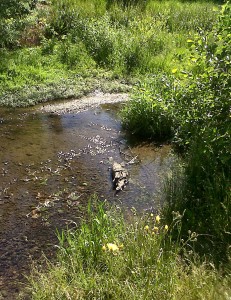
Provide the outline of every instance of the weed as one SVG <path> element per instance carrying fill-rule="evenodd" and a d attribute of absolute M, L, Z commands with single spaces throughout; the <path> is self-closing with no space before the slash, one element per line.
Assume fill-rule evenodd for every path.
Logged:
<path fill-rule="evenodd" d="M 141 84 L 134 90 L 131 98 L 131 102 L 124 108 L 122 112 L 123 124 L 126 128 L 134 134 L 138 135 L 142 138 L 154 138 L 158 140 L 167 140 L 172 138 L 173 134 L 173 124 L 172 107 L 174 104 L 172 101 L 172 97 L 171 93 L 170 84 L 167 77 L 163 76 L 154 76 L 146 82 Z M 165 96 L 168 91 L 168 97 Z M 171 88 L 174 88 L 173 83 Z"/>
<path fill-rule="evenodd" d="M 166 225 L 161 217 L 148 214 L 141 217 L 134 216 L 130 224 L 125 222 L 119 209 L 115 208 L 105 209 L 105 204 L 99 203 L 95 196 L 88 207 L 87 221 L 84 221 L 79 229 L 59 233 L 59 247 L 57 264 L 49 263 L 47 272 L 37 272 L 35 268 L 33 275 L 29 278 L 30 284 L 31 299 L 138 299 L 177 299 L 181 298 L 190 299 L 204 298 L 209 299 L 225 299 L 225 295 L 229 295 L 229 277 L 220 280 L 220 275 L 211 267 L 205 263 L 199 266 L 192 250 L 193 244 L 196 243 L 197 233 L 189 233 L 187 240 L 172 242 L 171 233 L 175 227 L 180 232 L 182 215 L 176 214 L 173 223 Z"/>
<path fill-rule="evenodd" d="M 0 40 L 0 44 L 5 47 L 4 37 L 11 43 L 17 45 L 22 48 L 10 52 L 2 49 L 0 73 L 1 82 L 0 89 L 1 97 L 0 101 L 2 105 L 6 103 L 15 105 L 15 100 L 11 101 L 13 96 L 19 94 L 17 106 L 26 105 L 27 99 L 22 96 L 28 97 L 28 104 L 37 103 L 41 94 L 41 101 L 63 94 L 63 90 L 59 82 L 68 78 L 68 83 L 75 76 L 101 72 L 99 68 L 103 68 L 107 73 L 109 69 L 117 77 L 129 77 L 129 82 L 132 78 L 146 74 L 160 72 L 168 73 L 174 67 L 182 63 L 183 54 L 187 53 L 186 47 L 187 29 L 194 33 L 197 27 L 193 22 L 196 14 L 195 6 L 174 1 L 174 5 L 167 1 L 147 1 L 143 7 L 139 5 L 138 1 L 128 3 L 122 7 L 120 2 L 115 2 L 106 10 L 106 1 L 85 1 L 81 0 L 69 1 L 54 0 L 50 4 L 42 3 L 34 6 L 24 14 L 14 18 L 5 17 L 1 19 L 0 26 L 4 27 L 4 36 Z M 203 15 L 209 16 L 209 24 L 215 19 L 216 13 L 212 11 L 213 5 L 209 4 L 201 4 L 200 12 L 197 17 L 202 29 L 206 30 L 210 29 Z M 42 90 L 50 90 L 50 84 L 60 87 L 60 92 L 51 94 L 44 98 Z M 33 91 L 36 85 L 41 92 L 35 92 L 37 100 L 31 102 L 31 96 L 28 96 L 29 85 Z M 24 24 L 21 29 L 12 30 L 17 22 Z M 178 19 L 182 19 L 181 23 L 174 28 L 170 23 L 170 18 L 173 25 Z M 177 2 L 177 10 L 173 7 Z M 70 97 L 70 93 L 66 93 L 66 97 Z M 188 16 L 184 20 L 184 14 Z M 188 27 L 184 29 L 186 22 Z"/>
<path fill-rule="evenodd" d="M 153 83 L 149 78 L 147 85 L 143 84 L 136 90 L 130 104 L 124 109 L 123 116 L 125 126 L 135 134 L 155 139 L 167 140 L 171 137 L 177 149 L 182 151 L 185 163 L 182 180 L 180 174 L 173 178 L 169 186 L 167 201 L 168 210 L 167 215 L 171 215 L 172 210 L 185 211 L 182 234 L 186 235 L 190 228 L 196 231 L 208 235 L 201 242 L 201 247 L 199 251 L 213 256 L 214 260 L 218 264 L 229 259 L 230 234 L 228 229 L 230 225 L 230 159 L 230 46 L 230 39 L 227 33 L 230 28 L 230 4 L 228 3 L 222 8 L 218 21 L 210 33 L 200 32 L 192 39 L 188 39 L 190 55 L 186 54 L 188 63 L 183 64 L 185 69 L 172 68 L 172 75 L 168 75 L 162 85 L 160 80 L 163 76 L 155 77 Z"/>

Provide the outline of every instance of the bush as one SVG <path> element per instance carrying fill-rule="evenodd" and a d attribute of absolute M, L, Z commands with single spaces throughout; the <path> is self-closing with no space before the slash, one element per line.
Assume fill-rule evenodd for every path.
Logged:
<path fill-rule="evenodd" d="M 7 18 L 17 17 L 21 17 L 25 15 L 29 14 L 30 11 L 34 6 L 37 1 L 35 0 L 1 0 L 0 7 L 0 17 Z"/>
<path fill-rule="evenodd" d="M 171 200 L 170 209 L 182 211 L 185 209 L 184 235 L 190 229 L 206 234 L 203 238 L 203 252 L 212 253 L 217 261 L 227 260 L 229 256 L 230 234 L 228 229 L 231 225 L 230 216 L 231 212 L 230 199 L 231 201 L 230 185 L 231 175 L 230 138 L 231 128 L 230 119 L 231 67 L 230 63 L 231 49 L 231 42 L 230 37 L 231 21 L 230 17 L 231 7 L 228 2 L 223 8 L 218 21 L 211 34 L 201 36 L 189 41 L 191 49 L 192 60 L 196 65 L 188 75 L 188 80 L 180 80 L 175 99 L 177 109 L 175 113 L 178 125 L 175 136 L 175 144 L 187 151 L 184 182 L 182 189 L 181 196 L 175 195 L 174 201 Z M 197 74 L 199 69 L 201 73 Z"/>
<path fill-rule="evenodd" d="M 34 8 L 34 0 L 27 1 L 25 0 L 2 0 L 0 4 L 0 48 L 6 47 L 11 48 L 19 45 L 19 39 L 20 35 L 25 27 L 25 20 L 26 16 L 30 14 L 32 8 Z"/>
<path fill-rule="evenodd" d="M 170 140 L 173 136 L 173 119 L 172 112 L 173 110 L 172 105 L 173 105 L 171 93 L 172 93 L 170 85 L 174 86 L 169 81 L 169 77 L 165 76 L 155 76 L 144 83 L 140 84 L 134 89 L 132 94 L 131 101 L 122 111 L 122 116 L 123 126 L 134 134 L 142 138 L 157 139 L 155 140 L 163 141 Z"/>
<path fill-rule="evenodd" d="M 172 69 L 172 75 L 167 77 L 155 77 L 154 83 L 150 82 L 148 86 L 142 85 L 135 91 L 131 102 L 125 109 L 123 113 L 124 125 L 134 133 L 155 139 L 168 141 L 170 137 L 177 149 L 181 151 L 185 160 L 185 166 L 183 170 L 181 185 L 175 189 L 175 183 L 172 182 L 174 189 L 166 193 L 173 193 L 167 197 L 170 201 L 167 215 L 171 216 L 171 210 L 184 211 L 183 234 L 187 234 L 188 229 L 193 230 L 207 235 L 201 248 L 205 253 L 211 252 L 211 242 L 213 246 L 213 254 L 218 260 L 227 259 L 229 255 L 230 233 L 228 229 L 231 225 L 230 215 L 231 211 L 230 200 L 231 159 L 230 152 L 231 125 L 230 120 L 231 104 L 230 100 L 231 88 L 231 66 L 230 62 L 231 52 L 231 12 L 231 7 L 228 2 L 223 8 L 218 20 L 210 33 L 200 32 L 193 38 L 188 40 L 190 51 L 186 70 L 181 71 L 177 68 Z M 177 178 L 171 180 L 178 182 Z"/>

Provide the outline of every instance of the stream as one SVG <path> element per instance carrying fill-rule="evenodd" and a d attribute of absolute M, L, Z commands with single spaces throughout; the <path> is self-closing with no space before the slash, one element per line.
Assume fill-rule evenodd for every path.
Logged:
<path fill-rule="evenodd" d="M 159 204 L 157 199 L 162 180 L 171 165 L 172 157 L 169 145 L 156 146 L 152 144 L 139 144 L 121 128 L 121 124 L 118 113 L 128 96 L 121 94 L 110 95 L 97 93 L 81 100 L 59 101 L 27 109 L 0 109 L 0 299 L 15 299 L 26 283 L 25 275 L 29 274 L 32 261 L 39 262 L 43 253 L 50 259 L 55 256 L 57 242 L 56 231 L 72 226 L 78 222 L 83 212 L 82 207 L 87 205 L 90 195 L 96 193 L 103 202 L 106 198 L 109 203 L 119 205 L 125 210 L 135 209 L 139 211 L 148 210 L 156 210 Z M 111 160 L 119 163 L 124 162 L 129 173 L 129 183 L 124 190 L 117 193 L 113 189 L 111 174 Z"/>

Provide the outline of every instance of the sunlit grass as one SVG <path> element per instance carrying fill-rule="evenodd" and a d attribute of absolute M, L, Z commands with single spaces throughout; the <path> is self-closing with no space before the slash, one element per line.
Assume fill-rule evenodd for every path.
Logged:
<path fill-rule="evenodd" d="M 217 12 L 213 10 L 215 4 L 211 2 L 202 2 L 192 3 L 176 1 L 148 1 L 146 7 L 136 6 L 123 7 L 118 3 L 108 6 L 106 1 L 86 1 L 80 0 L 70 1 L 53 0 L 50 5 L 40 6 L 38 10 L 28 17 L 30 26 L 37 22 L 42 22 L 43 29 L 34 30 L 31 39 L 40 41 L 38 46 L 23 44 L 25 38 L 21 39 L 21 48 L 11 51 L 1 50 L 0 82 L 0 103 L 6 104 L 5 98 L 16 90 L 21 94 L 28 95 L 28 87 L 32 88 L 41 84 L 46 85 L 55 84 L 57 91 L 60 81 L 77 76 L 97 74 L 99 69 L 112 72 L 112 77 L 125 78 L 134 82 L 133 78 L 141 78 L 147 74 L 170 73 L 173 68 L 179 67 L 185 62 L 188 52 L 187 39 L 199 29 L 209 30 L 216 19 Z M 18 107 L 22 98 L 18 97 Z M 34 103 L 39 102 L 39 93 L 37 99 Z M 25 98 L 22 105 L 26 105 Z M 15 101 L 8 101 L 9 105 Z M 21 34 L 26 36 L 26 31 Z"/>
<path fill-rule="evenodd" d="M 151 299 L 212 299 L 226 299 L 230 296 L 229 281 L 229 276 L 222 277 L 210 263 L 199 264 L 192 248 L 197 238 L 197 233 L 189 233 L 188 238 L 183 241 L 179 239 L 173 242 L 171 234 L 173 229 L 177 229 L 180 237 L 181 220 L 182 216 L 176 213 L 172 224 L 166 224 L 162 216 L 150 213 L 141 217 L 133 215 L 128 222 L 124 220 L 118 207 L 105 210 L 102 203 L 95 206 L 89 206 L 87 221 L 84 221 L 79 229 L 59 233 L 59 247 L 57 264 L 48 263 L 46 271 L 39 271 L 35 268 L 29 280 L 30 284 L 29 290 L 32 299 Z"/>
<path fill-rule="evenodd" d="M 181 233 L 183 238 L 187 236 L 188 230 L 192 229 L 200 234 L 200 240 L 195 249 L 202 255 L 206 255 L 212 259 L 217 266 L 230 260 L 230 215 L 231 211 L 230 172 L 230 105 L 230 40 L 226 33 L 230 27 L 230 3 L 223 6 L 220 17 L 210 33 L 203 32 L 188 40 L 191 55 L 183 54 L 180 66 L 176 64 L 169 74 L 154 76 L 147 76 L 133 91 L 130 102 L 125 107 L 122 112 L 123 123 L 126 129 L 134 134 L 146 139 L 153 139 L 154 141 L 171 142 L 183 159 L 184 167 L 175 166 L 167 186 L 165 196 L 166 205 L 165 214 L 171 221 L 172 211 L 185 212 L 183 225 Z"/>

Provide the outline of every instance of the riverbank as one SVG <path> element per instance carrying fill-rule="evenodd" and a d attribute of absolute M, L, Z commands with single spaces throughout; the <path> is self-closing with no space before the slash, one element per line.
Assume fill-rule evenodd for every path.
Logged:
<path fill-rule="evenodd" d="M 98 107 L 103 104 L 109 104 L 124 103 L 129 100 L 129 95 L 125 93 L 103 93 L 99 91 L 94 91 L 96 92 L 92 93 L 87 96 L 83 97 L 80 99 L 74 99 L 66 101 L 58 101 L 43 105 L 37 109 L 40 110 L 38 111 L 49 113 L 62 114 L 67 113 L 71 113 L 75 114 L 81 112 Z"/>
<path fill-rule="evenodd" d="M 0 106 L 24 107 L 51 100 L 62 99 L 79 98 L 97 90 L 104 92 L 126 92 L 145 77 L 151 74 L 171 74 L 171 69 L 187 64 L 188 54 L 188 47 L 187 40 L 200 28 L 206 32 L 210 30 L 217 16 L 218 5 L 212 2 L 198 2 L 186 3 L 174 0 L 170 1 L 149 1 L 145 4 L 129 5 L 118 2 L 113 4 L 106 0 L 98 1 L 88 1 L 76 0 L 72 2 L 59 0 L 55 2 L 38 0 L 36 5 L 31 4 L 31 9 L 24 11 L 23 6 L 19 4 L 16 8 L 19 12 L 13 13 L 13 7 L 2 9 L 0 27 L 4 33 L 0 38 L 0 53 L 1 57 L 0 74 Z"/>
<path fill-rule="evenodd" d="M 89 204 L 87 217 L 80 228 L 59 233 L 59 248 L 57 262 L 48 264 L 45 272 L 35 267 L 29 280 L 30 284 L 28 292 L 33 300 L 78 299 L 151 299 L 175 299 L 186 299 L 227 300 L 231 297 L 230 277 L 222 272 L 218 272 L 213 265 L 208 262 L 199 263 L 200 259 L 196 255 L 193 250 L 194 245 L 197 241 L 197 234 L 189 231 L 187 240 L 172 241 L 172 232 L 176 227 L 180 237 L 181 220 L 182 216 L 176 212 L 172 224 L 166 224 L 166 220 L 160 215 L 150 212 L 139 217 L 133 209 L 129 222 L 124 220 L 120 209 L 117 205 L 109 209 L 106 204 L 98 201 L 97 197 L 92 197 Z"/>

